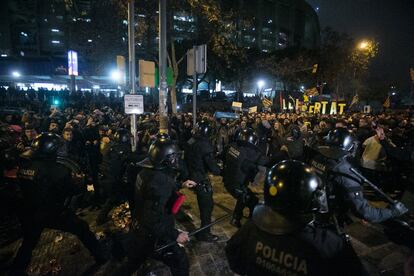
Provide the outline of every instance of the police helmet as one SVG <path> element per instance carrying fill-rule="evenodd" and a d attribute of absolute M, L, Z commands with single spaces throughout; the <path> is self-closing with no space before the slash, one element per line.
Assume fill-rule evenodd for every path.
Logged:
<path fill-rule="evenodd" d="M 300 139 L 301 135 L 301 132 L 299 127 L 295 125 L 290 128 L 290 132 L 289 135 L 292 139 L 296 141 L 296 140 Z"/>
<path fill-rule="evenodd" d="M 126 129 L 122 128 L 117 130 L 114 136 L 114 140 L 120 143 L 128 143 L 130 140 L 130 132 Z"/>
<path fill-rule="evenodd" d="M 149 149 L 148 155 L 151 163 L 154 168 L 163 168 L 167 167 L 175 169 L 178 169 L 179 163 L 179 157 L 181 152 L 178 146 L 175 142 L 170 139 L 166 137 L 162 137 L 156 139 L 152 144 Z"/>
<path fill-rule="evenodd" d="M 202 120 L 197 124 L 196 133 L 199 136 L 209 137 L 212 133 L 212 128 L 209 122 L 205 120 Z"/>
<path fill-rule="evenodd" d="M 62 139 L 59 135 L 52 133 L 42 133 L 36 137 L 32 144 L 33 154 L 34 157 L 48 158 L 57 156 L 57 152 L 59 148 L 62 144 Z"/>
<path fill-rule="evenodd" d="M 336 159 L 341 158 L 351 153 L 351 152 L 354 147 L 355 143 L 355 139 L 353 135 L 345 128 L 337 128 L 330 131 L 327 136 L 324 137 L 324 139 L 326 146 L 319 147 L 319 151 L 325 156 L 327 157 Z"/>
<path fill-rule="evenodd" d="M 326 197 L 323 184 L 321 180 L 314 172 L 311 167 L 308 166 L 302 162 L 294 160 L 285 160 L 272 167 L 266 176 L 264 188 L 264 194 L 265 204 L 275 211 L 287 214 L 301 215 L 302 214 L 309 214 L 316 211 L 325 212 L 327 208 L 326 201 Z"/>
<path fill-rule="evenodd" d="M 257 145 L 258 141 L 258 137 L 255 131 L 251 128 L 247 128 L 240 131 L 237 137 L 237 142 L 242 145 L 244 144 L 245 145 L 249 144 L 253 145 Z"/>

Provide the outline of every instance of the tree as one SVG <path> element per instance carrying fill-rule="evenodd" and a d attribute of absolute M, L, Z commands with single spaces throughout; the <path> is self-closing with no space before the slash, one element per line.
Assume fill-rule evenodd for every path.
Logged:
<path fill-rule="evenodd" d="M 234 61 L 244 61 L 244 49 L 238 47 L 236 43 L 228 37 L 228 33 L 233 33 L 235 26 L 228 22 L 232 22 L 232 13 L 225 13 L 221 8 L 219 1 L 215 0 L 188 0 L 186 1 L 178 1 L 171 4 L 173 10 L 183 10 L 188 12 L 197 18 L 197 31 L 198 35 L 194 36 L 193 40 L 187 41 L 180 43 L 181 52 L 180 57 L 177 61 L 176 43 L 173 35 L 171 38 L 170 57 L 170 61 L 173 72 L 173 83 L 171 89 L 172 112 L 176 113 L 176 86 L 180 71 L 179 66 L 184 59 L 185 51 L 195 44 L 208 44 L 209 73 L 204 75 L 203 79 L 209 75 L 213 80 L 221 74 L 219 72 L 223 73 L 223 68 L 241 68 L 239 67 L 234 67 Z"/>
<path fill-rule="evenodd" d="M 364 41 L 357 45 L 353 39 L 346 34 L 337 32 L 328 27 L 322 31 L 322 43 L 319 56 L 319 76 L 321 80 L 328 83 L 329 86 L 334 88 L 336 97 L 342 97 L 349 100 L 356 94 L 361 91 L 368 92 L 367 83 L 369 66 L 372 60 L 378 54 L 378 43 L 373 40 Z"/>
<path fill-rule="evenodd" d="M 316 59 L 314 51 L 295 49 L 293 48 L 272 53 L 264 57 L 257 62 L 258 67 L 261 68 L 276 80 L 283 82 L 283 91 L 288 93 L 288 90 L 296 90 L 302 84 L 314 85 L 315 81 L 314 76 L 311 72 Z"/>
<path fill-rule="evenodd" d="M 339 33 L 328 27 L 323 30 L 321 34 L 322 42 L 319 57 L 319 65 L 318 72 L 320 79 L 327 83 L 333 90 L 338 97 L 339 91 L 344 89 L 345 84 L 349 84 L 352 80 L 349 75 L 351 63 L 349 58 L 353 45 L 353 41 L 346 33 Z"/>
<path fill-rule="evenodd" d="M 350 62 L 352 67 L 353 73 L 353 78 L 355 82 L 354 93 L 357 96 L 362 89 L 369 90 L 366 85 L 368 78 L 368 72 L 369 66 L 373 58 L 377 55 L 378 51 L 378 43 L 374 40 L 366 40 L 360 42 L 353 50 L 350 56 Z"/>

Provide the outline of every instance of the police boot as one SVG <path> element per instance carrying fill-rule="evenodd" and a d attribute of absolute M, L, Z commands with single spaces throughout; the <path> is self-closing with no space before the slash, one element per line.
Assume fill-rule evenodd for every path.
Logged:
<path fill-rule="evenodd" d="M 197 235 L 196 236 L 197 240 L 205 242 L 216 242 L 219 238 L 218 236 L 213 234 L 209 232 L 203 232 Z"/>
<path fill-rule="evenodd" d="M 242 226 L 240 220 L 235 218 L 232 218 L 232 220 L 230 222 L 231 225 L 238 228 L 242 228 L 240 227 Z"/>

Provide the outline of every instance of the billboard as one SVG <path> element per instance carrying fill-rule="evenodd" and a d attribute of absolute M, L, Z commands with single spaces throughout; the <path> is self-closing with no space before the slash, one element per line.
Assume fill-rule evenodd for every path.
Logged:
<path fill-rule="evenodd" d="M 70 50 L 69 52 L 68 50 L 68 75 L 72 76 L 78 76 L 78 59 L 77 52 L 75 51 Z"/>

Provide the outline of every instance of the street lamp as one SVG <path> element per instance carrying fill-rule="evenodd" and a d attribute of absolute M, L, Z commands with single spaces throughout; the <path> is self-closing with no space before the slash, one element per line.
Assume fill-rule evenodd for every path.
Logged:
<path fill-rule="evenodd" d="M 12 75 L 14 78 L 19 78 L 21 76 L 20 72 L 16 71 L 14 71 L 13 70 Z"/>
<path fill-rule="evenodd" d="M 259 80 L 257 83 L 257 85 L 260 91 L 264 86 L 265 84 L 265 81 L 263 80 Z"/>
<path fill-rule="evenodd" d="M 119 82 L 121 79 L 121 72 L 118 70 L 112 70 L 110 75 L 112 80 L 116 82 Z"/>
<path fill-rule="evenodd" d="M 368 48 L 369 46 L 369 42 L 365 40 L 364 40 L 360 42 L 358 46 L 358 47 L 360 50 L 364 50 Z"/>

